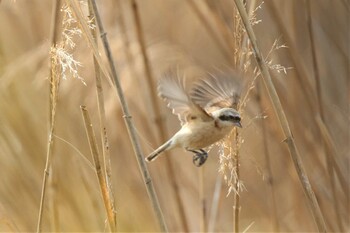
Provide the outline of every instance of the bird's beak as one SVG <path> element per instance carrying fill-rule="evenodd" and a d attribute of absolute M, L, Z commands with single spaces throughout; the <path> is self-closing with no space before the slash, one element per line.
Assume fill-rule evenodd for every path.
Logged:
<path fill-rule="evenodd" d="M 237 122 L 236 125 L 237 127 L 242 128 L 242 126 L 241 122 Z"/>

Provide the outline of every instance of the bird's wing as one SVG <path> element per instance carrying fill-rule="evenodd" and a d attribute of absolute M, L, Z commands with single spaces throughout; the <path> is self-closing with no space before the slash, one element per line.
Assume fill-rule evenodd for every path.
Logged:
<path fill-rule="evenodd" d="M 235 78 L 231 75 L 223 75 L 215 76 L 209 73 L 208 72 L 208 77 L 202 79 L 197 82 L 193 87 L 190 93 L 190 97 L 192 101 L 208 112 L 211 112 L 219 108 L 232 108 L 237 109 L 239 98 L 239 87 L 238 83 Z"/>
<path fill-rule="evenodd" d="M 186 93 L 185 84 L 185 79 L 178 74 L 180 73 L 176 70 L 168 70 L 161 79 L 158 85 L 158 95 L 162 98 L 167 102 L 167 106 L 172 109 L 173 114 L 176 114 L 181 122 L 182 125 L 187 122 L 195 119 L 200 118 L 204 121 L 212 120 L 212 117 L 207 113 L 198 105 L 193 102 L 189 97 L 190 96 Z"/>

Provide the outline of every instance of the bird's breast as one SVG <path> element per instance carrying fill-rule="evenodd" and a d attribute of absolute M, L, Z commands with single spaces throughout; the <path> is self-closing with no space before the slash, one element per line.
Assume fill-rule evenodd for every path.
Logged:
<path fill-rule="evenodd" d="M 179 132 L 178 142 L 185 148 L 194 149 L 201 149 L 206 147 L 220 140 L 227 134 L 231 131 L 232 127 L 219 128 L 215 125 L 215 121 L 208 122 L 201 122 L 191 123 L 184 125 L 182 129 Z"/>

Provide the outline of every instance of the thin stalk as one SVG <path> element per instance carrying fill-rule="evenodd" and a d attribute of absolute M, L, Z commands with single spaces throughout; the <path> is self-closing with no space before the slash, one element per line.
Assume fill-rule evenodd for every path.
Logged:
<path fill-rule="evenodd" d="M 237 194 L 235 194 L 234 198 L 233 215 L 233 231 L 234 233 L 238 233 L 239 231 L 239 215 L 240 209 L 239 205 L 240 201 L 240 196 Z"/>
<path fill-rule="evenodd" d="M 95 135 L 93 130 L 93 126 L 91 122 L 89 114 L 85 106 L 81 106 L 81 109 L 85 126 L 86 133 L 87 135 L 90 148 L 94 163 L 96 172 L 100 187 L 103 200 L 107 215 L 109 226 L 111 232 L 116 232 L 115 212 L 113 208 L 112 207 L 112 199 L 110 198 L 110 194 L 108 186 L 102 169 L 101 168 L 100 160 L 99 156 L 100 157 L 97 144 Z"/>
<path fill-rule="evenodd" d="M 120 101 L 126 124 L 133 147 L 144 181 L 146 187 L 155 213 L 161 230 L 164 232 L 168 231 L 159 203 L 158 198 L 155 191 L 152 180 L 146 165 L 137 136 L 135 128 L 133 123 L 132 118 L 129 112 L 128 106 L 124 96 L 122 88 L 118 78 L 116 69 L 114 59 L 112 55 L 109 43 L 105 33 L 99 13 L 97 7 L 95 0 L 91 0 L 94 11 L 96 18 L 97 25 L 100 32 L 103 45 L 108 61 L 113 79 L 117 92 Z"/>
<path fill-rule="evenodd" d="M 317 59 L 312 25 L 311 6 L 310 0 L 306 0 L 307 10 L 307 22 L 309 35 L 310 39 L 311 47 L 312 62 L 315 79 L 316 85 L 316 89 L 318 108 L 321 120 L 324 122 L 324 113 L 321 86 Z M 342 219 L 340 215 L 339 207 L 339 203 L 336 194 L 335 185 L 334 166 L 333 161 L 329 158 L 331 157 L 330 152 L 326 146 L 325 156 L 327 161 L 326 165 L 327 169 L 331 188 L 331 192 L 333 200 L 334 205 L 332 205 L 335 213 L 337 217 L 336 218 L 339 229 L 343 233 L 344 229 L 342 222 Z M 320 146 L 324 148 L 324 142 Z"/>
<path fill-rule="evenodd" d="M 154 114 L 157 116 L 156 121 L 158 128 L 158 132 L 160 136 L 161 141 L 164 142 L 167 140 L 166 129 L 165 123 L 161 116 L 162 116 L 157 95 L 157 91 L 153 81 L 151 67 L 147 54 L 145 40 L 141 22 L 140 15 L 136 1 L 132 0 L 132 6 L 137 38 L 140 45 L 142 57 L 143 64 L 145 69 L 145 75 L 147 82 L 152 104 Z M 175 199 L 178 204 L 179 212 L 181 223 L 185 232 L 189 232 L 188 225 L 187 220 L 186 220 L 184 204 L 182 200 L 180 195 L 179 188 L 176 177 L 175 169 L 171 160 L 170 156 L 165 156 L 166 165 L 166 169 L 170 177 L 173 177 L 170 180 L 171 185 L 174 190 Z"/>
<path fill-rule="evenodd" d="M 117 229 L 117 224 L 115 204 L 114 195 L 111 178 L 111 163 L 108 137 L 106 123 L 106 118 L 105 109 L 104 96 L 101 77 L 101 72 L 96 58 L 93 57 L 95 72 L 96 91 L 97 95 L 97 102 L 99 114 L 100 124 L 100 130 L 102 145 L 102 152 L 104 160 L 104 167 L 106 179 L 110 202 L 111 206 L 108 207 L 112 210 L 115 227 L 113 228 Z M 91 4 L 90 0 L 88 3 L 89 9 L 89 17 L 90 21 L 94 26 L 96 23 L 95 18 Z M 97 47 L 97 33 L 96 28 L 91 27 L 91 33 L 94 39 L 96 45 Z"/>
<path fill-rule="evenodd" d="M 235 127 L 234 132 L 234 139 L 236 144 L 234 148 L 234 163 L 235 161 L 234 167 L 236 175 L 235 184 L 234 200 L 233 213 L 233 221 L 234 231 L 232 232 L 238 233 L 239 231 L 240 210 L 240 197 L 239 193 L 240 187 L 239 188 L 240 176 L 240 172 L 239 165 L 240 167 L 239 160 L 239 135 L 237 130 Z"/>
<path fill-rule="evenodd" d="M 48 140 L 46 157 L 46 161 L 43 178 L 42 184 L 42 188 L 40 202 L 37 226 L 37 233 L 41 232 L 42 228 L 43 206 L 44 208 L 46 193 L 47 183 L 50 172 L 52 152 L 54 143 L 54 136 L 53 138 L 55 127 L 56 113 L 56 109 L 58 97 L 59 85 L 59 78 L 55 61 L 51 54 L 49 85 L 50 98 L 49 103 L 49 125 Z M 57 43 L 58 37 L 58 30 L 57 23 L 59 18 L 61 1 L 60 0 L 56 0 L 53 9 L 53 15 L 51 23 L 51 46 L 55 48 Z"/>
<path fill-rule="evenodd" d="M 57 173 L 53 169 L 49 178 L 50 191 L 48 195 L 51 198 L 49 199 L 50 203 L 49 205 L 50 211 L 50 215 L 51 231 L 54 232 L 59 232 L 61 231 L 59 227 L 59 215 L 57 197 L 56 193 L 58 180 Z"/>
<path fill-rule="evenodd" d="M 326 228 L 324 219 L 318 203 L 305 170 L 304 166 L 302 162 L 296 145 L 292 134 L 285 114 L 272 80 L 266 64 L 262 57 L 261 53 L 257 44 L 257 40 L 251 25 L 243 4 L 241 0 L 234 0 L 241 17 L 246 29 L 252 45 L 252 49 L 258 65 L 261 72 L 264 83 L 274 108 L 276 114 L 279 120 L 280 125 L 283 132 L 286 138 L 285 141 L 286 142 L 298 176 L 306 196 L 313 216 L 319 231 L 322 232 L 326 232 Z"/>

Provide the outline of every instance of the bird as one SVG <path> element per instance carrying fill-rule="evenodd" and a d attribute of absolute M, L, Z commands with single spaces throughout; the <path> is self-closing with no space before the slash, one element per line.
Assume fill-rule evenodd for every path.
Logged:
<path fill-rule="evenodd" d="M 208 153 L 203 149 L 221 140 L 235 127 L 242 128 L 240 113 L 236 110 L 239 99 L 239 85 L 234 77 L 227 75 L 217 76 L 211 73 L 206 74 L 193 84 L 191 88 L 187 91 L 185 83 L 185 77 L 177 70 L 172 69 L 165 72 L 163 76 L 158 83 L 158 95 L 166 102 L 168 107 L 172 109 L 173 114 L 177 115 L 181 123 L 181 129 L 162 145 L 155 150 L 144 159 L 148 162 L 154 161 L 164 152 L 176 148 L 183 148 L 188 151 L 194 153 L 193 158 L 194 165 L 198 167 L 202 166 L 208 158 Z"/>

